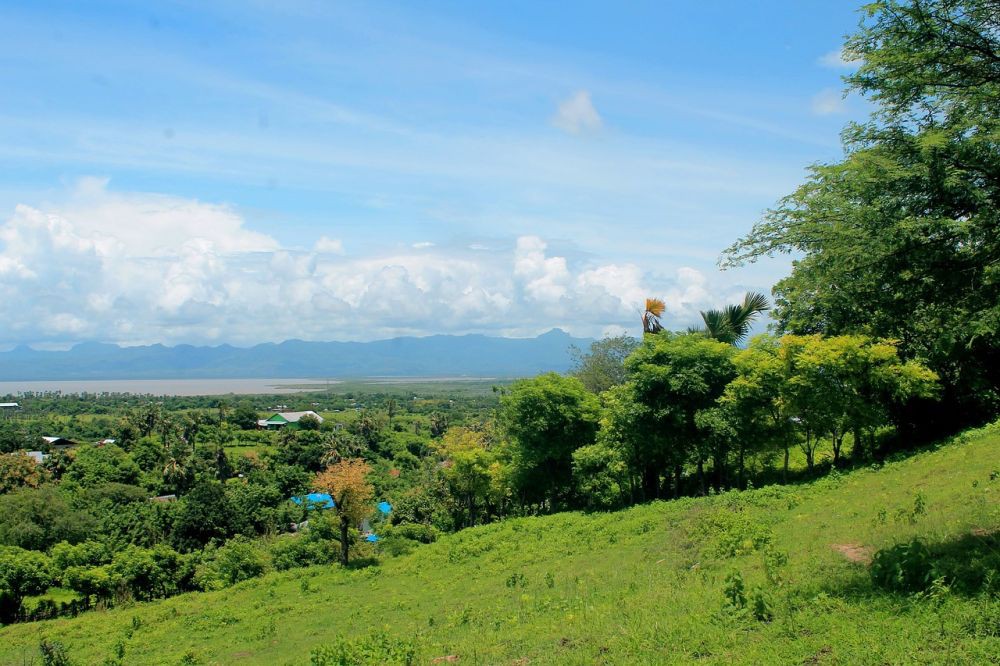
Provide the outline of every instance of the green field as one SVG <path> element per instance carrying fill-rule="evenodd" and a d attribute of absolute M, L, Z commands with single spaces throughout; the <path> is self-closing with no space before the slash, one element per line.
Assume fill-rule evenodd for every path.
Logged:
<path fill-rule="evenodd" d="M 898 461 L 797 486 L 774 486 L 741 493 L 650 504 L 615 513 L 558 515 L 519 519 L 465 530 L 368 568 L 315 567 L 258 578 L 219 592 L 198 593 L 67 619 L 13 626 L 0 630 L 0 664 L 39 663 L 39 639 L 60 641 L 74 664 L 98 664 L 117 657 L 125 664 L 307 664 L 313 649 L 345 637 L 361 645 L 382 633 L 388 642 L 412 645 L 418 664 L 453 655 L 462 663 L 525 664 L 745 663 L 749 664 L 1000 663 L 1000 427 L 992 426 Z M 866 563 L 874 551 L 917 537 L 925 541 L 935 562 L 953 584 L 918 596 L 887 592 L 872 586 Z M 740 572 L 745 585 L 746 608 L 739 610 L 726 602 L 726 587 L 733 594 L 732 572 Z"/>

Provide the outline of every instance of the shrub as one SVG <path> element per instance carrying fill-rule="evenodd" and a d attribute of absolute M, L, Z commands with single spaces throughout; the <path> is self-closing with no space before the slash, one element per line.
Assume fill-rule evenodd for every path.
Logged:
<path fill-rule="evenodd" d="M 310 663 L 314 666 L 409 666 L 416 663 L 415 656 L 416 652 L 415 645 L 411 641 L 392 638 L 383 632 L 377 632 L 358 640 L 352 640 L 340 636 L 334 644 L 321 646 L 312 650 Z"/>
<path fill-rule="evenodd" d="M 70 666 L 72 663 L 69 658 L 65 647 L 61 642 L 53 640 L 53 641 L 43 638 L 39 644 L 39 650 L 41 657 L 43 666 Z"/>
<path fill-rule="evenodd" d="M 271 547 L 270 551 L 274 568 L 279 571 L 322 564 L 329 564 L 335 561 L 337 554 L 336 545 L 332 542 L 316 538 L 308 538 L 304 536 L 291 536 L 277 539 Z"/>
<path fill-rule="evenodd" d="M 908 543 L 899 544 L 878 551 L 873 558 L 870 570 L 872 581 L 877 587 L 894 592 L 912 593 L 926 591 L 934 579 L 934 567 L 930 551 L 920 540 L 916 539 Z"/>
<path fill-rule="evenodd" d="M 195 578 L 200 587 L 207 590 L 224 588 L 249 579 L 262 575 L 268 567 L 266 555 L 256 544 L 244 537 L 237 537 L 216 550 L 213 556 L 198 569 Z"/>
<path fill-rule="evenodd" d="M 729 558 L 747 554 L 761 549 L 771 543 L 772 533 L 770 527 L 758 521 L 745 511 L 731 511 L 722 509 L 709 513 L 696 522 L 691 531 L 693 537 L 708 541 L 707 548 L 712 556 L 724 558 Z"/>

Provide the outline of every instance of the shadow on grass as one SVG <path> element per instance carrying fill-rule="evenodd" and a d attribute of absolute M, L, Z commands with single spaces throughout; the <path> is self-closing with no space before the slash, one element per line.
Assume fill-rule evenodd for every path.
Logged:
<path fill-rule="evenodd" d="M 356 558 L 348 562 L 346 568 L 350 570 L 358 570 L 376 566 L 380 564 L 379 559 L 374 557 L 366 557 L 362 558 Z"/>
<path fill-rule="evenodd" d="M 841 597 L 868 598 L 887 595 L 898 596 L 926 593 L 943 583 L 949 593 L 967 597 L 990 596 L 1000 595 L 1000 528 L 990 532 L 979 530 L 949 540 L 934 542 L 918 540 L 897 544 L 879 551 L 866 571 L 839 581 L 832 581 L 825 591 Z"/>

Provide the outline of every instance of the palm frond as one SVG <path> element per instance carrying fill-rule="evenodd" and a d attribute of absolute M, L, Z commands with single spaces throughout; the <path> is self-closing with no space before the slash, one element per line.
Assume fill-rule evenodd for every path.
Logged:
<path fill-rule="evenodd" d="M 642 315 L 643 333 L 657 333 L 663 329 L 660 318 L 665 312 L 666 308 L 664 301 L 656 298 L 647 298 L 645 304 L 645 310 Z"/>

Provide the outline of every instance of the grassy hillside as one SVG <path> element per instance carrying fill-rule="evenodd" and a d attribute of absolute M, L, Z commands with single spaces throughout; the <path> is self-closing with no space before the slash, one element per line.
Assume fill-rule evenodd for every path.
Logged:
<path fill-rule="evenodd" d="M 713 497 L 652 504 L 613 514 L 567 514 L 519 520 L 467 530 L 366 569 L 314 568 L 266 576 L 217 593 L 200 593 L 63 620 L 0 629 L 0 664 L 40 663 L 38 644 L 41 637 L 62 642 L 74 663 L 95 664 L 116 658 L 127 664 L 232 663 L 309 664 L 311 650 L 344 637 L 359 644 L 411 645 L 419 663 L 454 655 L 460 663 L 520 664 L 669 663 L 1000 663 L 1000 427 L 994 426 L 897 462 L 827 478 L 809 485 L 768 488 Z M 956 582 L 918 597 L 888 592 L 872 586 L 866 563 L 876 550 L 920 536 L 929 547 L 931 559 Z M 991 585 L 993 596 L 975 590 Z"/>

